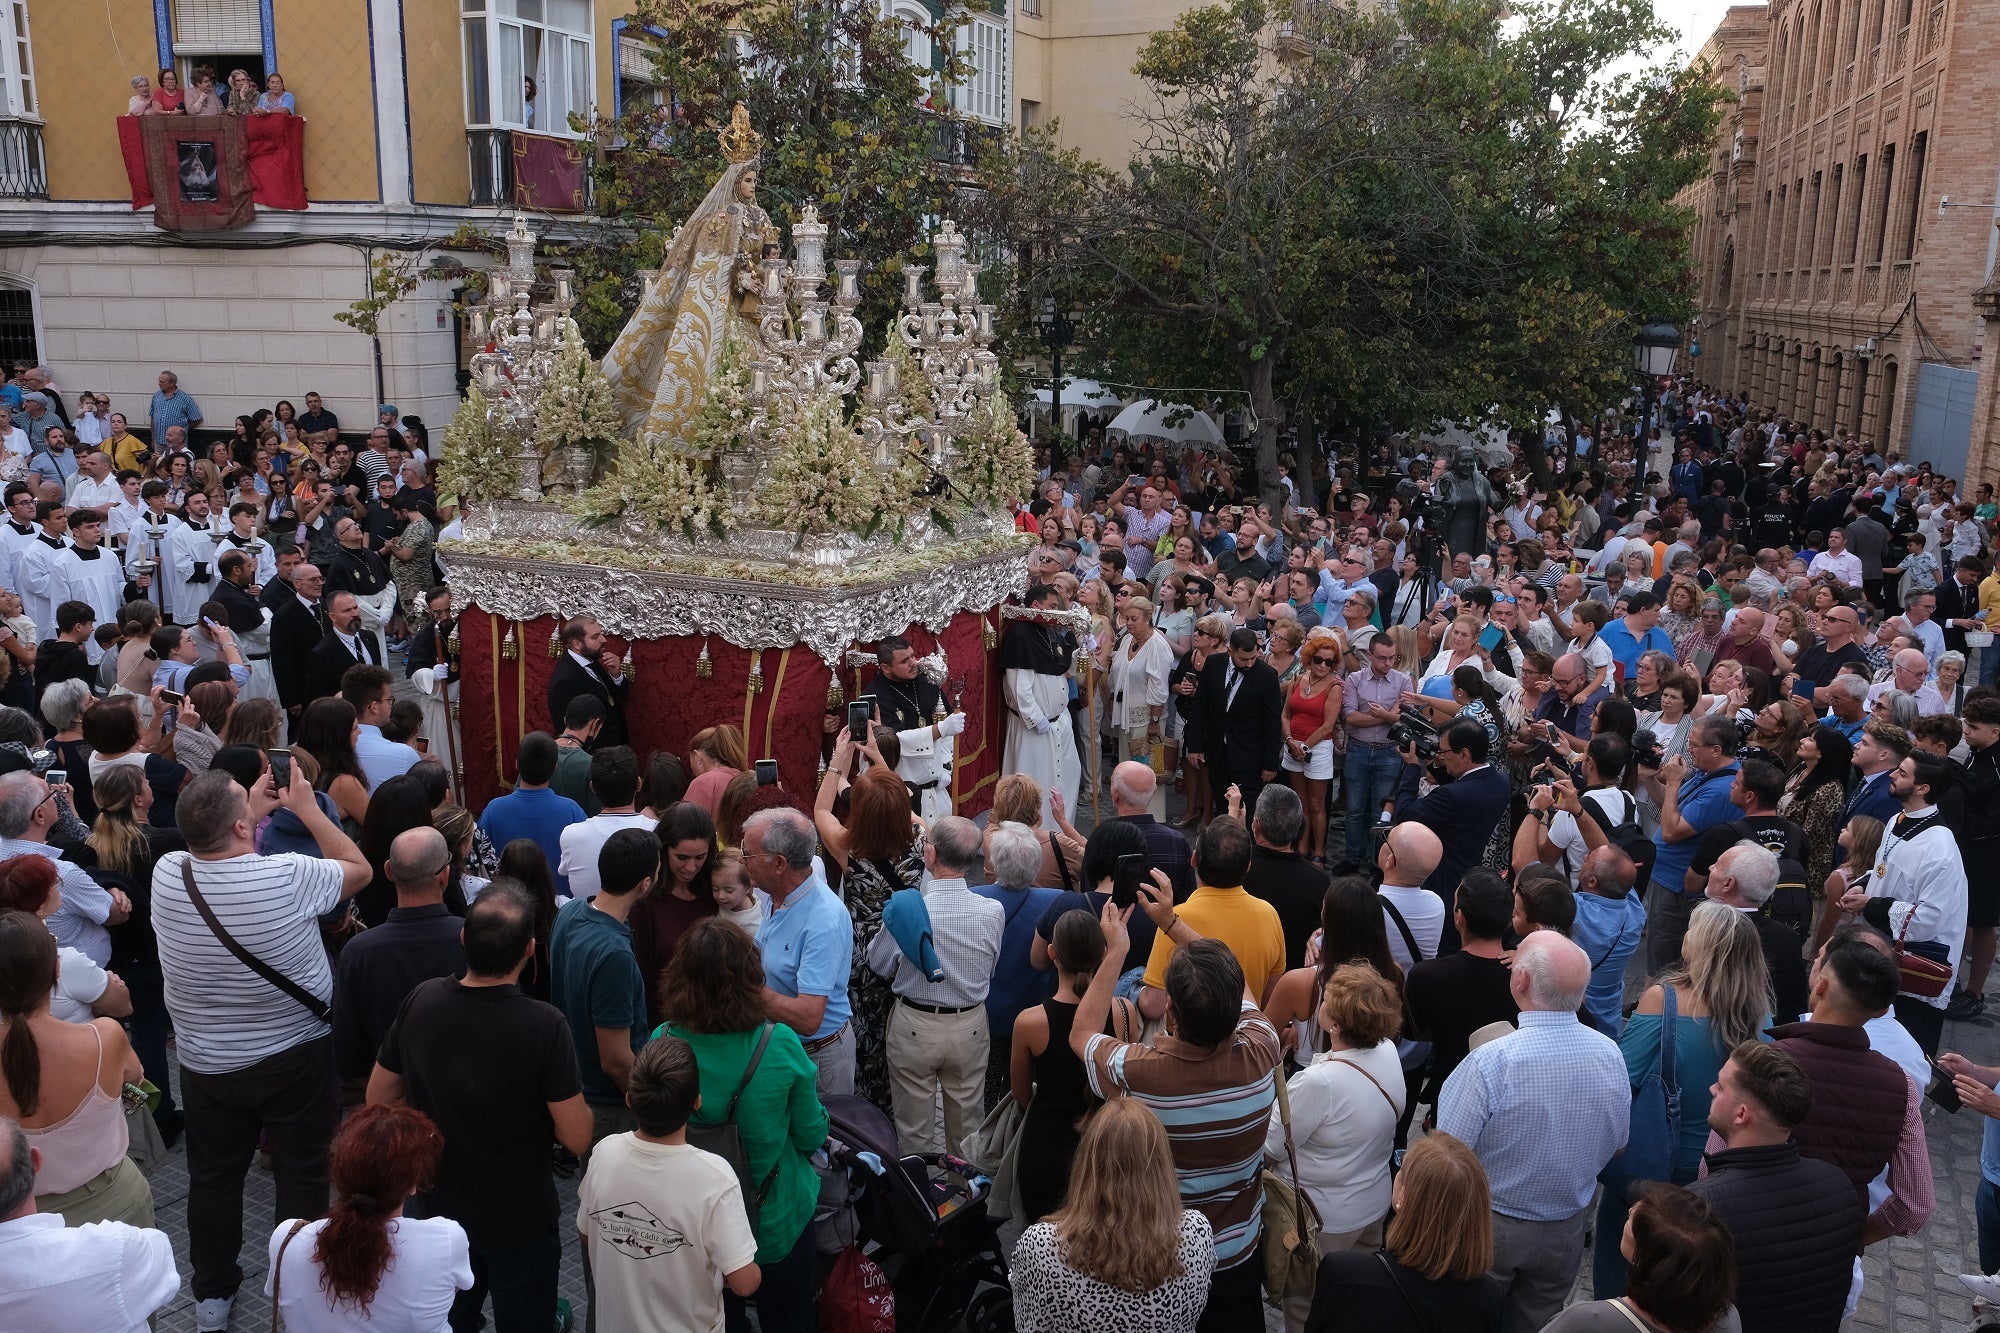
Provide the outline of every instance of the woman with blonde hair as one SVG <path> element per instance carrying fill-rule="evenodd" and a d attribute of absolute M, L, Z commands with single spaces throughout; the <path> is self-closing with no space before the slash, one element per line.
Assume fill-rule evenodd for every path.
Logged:
<path fill-rule="evenodd" d="M 1009 1264 L 1016 1328 L 1022 1333 L 1088 1329 L 1093 1333 L 1193 1333 L 1205 1307 L 1215 1258 L 1212 1226 L 1198 1210 L 1182 1207 L 1173 1158 L 1163 1125 L 1145 1104 L 1132 1097 L 1107 1103 L 1088 1119 L 1074 1159 L 1065 1206 L 1024 1230 Z"/>
<path fill-rule="evenodd" d="M 1417 692 L 1440 699 L 1452 698 L 1452 677 L 1457 668 L 1468 664 L 1483 667 L 1478 652 L 1479 640 L 1484 626 L 1478 615 L 1459 615 L 1441 630 L 1442 643 L 1417 681 Z"/>
<path fill-rule="evenodd" d="M 1299 1181 L 1319 1215 L 1318 1247 L 1322 1256 L 1350 1249 L 1378 1249 L 1391 1198 L 1390 1158 L 1407 1093 L 1396 1039 L 1402 1027 L 1403 1002 L 1400 988 L 1368 962 L 1352 961 L 1336 966 L 1324 982 L 1317 1019 L 1328 1046 L 1288 1082 L 1291 1151 L 1282 1112 L 1272 1107 L 1264 1153 L 1288 1177 L 1295 1158 Z M 1286 1327 L 1294 1333 L 1304 1328 L 1311 1301 L 1299 1295 L 1285 1300 Z"/>
<path fill-rule="evenodd" d="M 1391 626 L 1384 631 L 1396 648 L 1395 669 L 1414 678 L 1421 664 L 1421 643 L 1416 630 L 1410 626 L 1398 624 Z"/>
<path fill-rule="evenodd" d="M 1680 1095 L 1680 1137 L 1671 1168 L 1671 1182 L 1684 1185 L 1697 1177 L 1707 1140 L 1710 1093 L 1721 1067 L 1736 1045 L 1761 1039 L 1774 1011 L 1770 978 L 1759 935 L 1746 914 L 1720 902 L 1705 899 L 1694 906 L 1679 965 L 1669 969 L 1643 995 L 1618 1040 L 1634 1089 L 1662 1068 L 1662 1045 L 1671 1022 Z M 1593 1292 L 1600 1300 L 1620 1295 L 1624 1290 L 1626 1261 L 1616 1246 L 1604 1245 L 1593 1250 Z M 1600 1197 L 1595 1234 L 1606 1237 L 1622 1234 L 1630 1202 L 1621 1189 L 1606 1188 Z M 1675 1011 L 1670 1018 L 1665 1008 L 1671 1000 Z"/>
<path fill-rule="evenodd" d="M 1670 641 L 1677 640 L 1683 632 L 1698 626 L 1701 597 L 1701 591 L 1691 578 L 1680 576 L 1670 580 L 1658 625 L 1667 635 Z"/>
<path fill-rule="evenodd" d="M 1306 637 L 1306 629 L 1294 618 L 1273 618 L 1270 622 L 1266 660 L 1278 674 L 1281 691 L 1302 673 L 1304 663 L 1301 651 Z"/>
<path fill-rule="evenodd" d="M 1370 1333 L 1500 1333 L 1505 1310 L 1505 1286 L 1489 1273 L 1494 1255 L 1489 1186 L 1484 1168 L 1469 1147 L 1448 1133 L 1433 1132 L 1411 1144 L 1390 1189 L 1393 1211 L 1381 1252 L 1352 1249 L 1329 1254 L 1322 1262 L 1306 1327 L 1307 1333 L 1334 1333 L 1338 1330 L 1365 1329 Z"/>
<path fill-rule="evenodd" d="M 1318 860 L 1325 852 L 1328 787 L 1334 777 L 1336 738 L 1342 717 L 1343 688 L 1341 675 L 1343 652 L 1339 636 L 1329 630 L 1315 629 L 1307 637 L 1303 657 L 1308 666 L 1283 689 L 1284 734 L 1281 767 L 1301 800 L 1306 817 L 1303 844 L 1297 849 L 1309 861 Z"/>
<path fill-rule="evenodd" d="M 991 836 L 1004 823 L 1016 823 L 1033 832 L 1042 849 L 1041 867 L 1033 883 L 1040 887 L 1076 888 L 1086 838 L 1071 824 L 1059 793 L 1051 799 L 1051 829 L 1041 827 L 1042 786 L 1032 777 L 1017 773 L 999 779 L 986 829 L 986 872 L 990 878 L 995 874 L 991 858 Z"/>

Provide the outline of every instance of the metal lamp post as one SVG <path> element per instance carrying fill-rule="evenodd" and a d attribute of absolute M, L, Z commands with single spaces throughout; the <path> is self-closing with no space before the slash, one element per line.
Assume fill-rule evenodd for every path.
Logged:
<path fill-rule="evenodd" d="M 1671 373 L 1681 341 L 1681 332 L 1675 325 L 1662 321 L 1654 321 L 1642 326 L 1634 340 L 1635 364 L 1642 377 L 1644 408 L 1639 444 L 1648 464 L 1652 463 L 1650 438 L 1660 378 Z"/>
<path fill-rule="evenodd" d="M 1040 339 L 1050 350 L 1052 374 L 1051 387 L 1051 442 L 1060 441 L 1062 437 L 1061 396 L 1063 382 L 1062 361 L 1063 349 L 1075 340 L 1075 323 L 1068 313 L 1060 310 L 1054 296 L 1045 296 L 1038 321 Z"/>

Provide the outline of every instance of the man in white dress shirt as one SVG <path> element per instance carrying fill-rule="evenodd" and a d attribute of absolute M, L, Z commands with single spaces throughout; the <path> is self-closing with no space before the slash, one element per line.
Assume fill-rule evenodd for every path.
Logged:
<path fill-rule="evenodd" d="M 885 1036 L 893 1107 L 899 1140 L 909 1152 L 958 1151 L 981 1118 L 990 1036 L 984 1006 L 1000 950 L 1006 914 L 999 902 L 972 893 L 964 876 L 982 861 L 981 833 L 968 819 L 946 815 L 933 821 L 923 852 L 926 872 L 920 889 L 940 976 L 934 979 L 909 959 L 892 928 L 881 926 L 866 947 L 867 963 L 876 974 L 891 978 L 896 1000 Z M 944 1144 L 938 1145 L 936 1104 L 942 1093 Z"/>
<path fill-rule="evenodd" d="M 1828 548 L 1814 557 L 1808 567 L 1808 576 L 1816 579 L 1823 574 L 1831 574 L 1848 587 L 1859 588 L 1864 580 L 1860 557 L 1847 550 L 1844 528 L 1834 528 L 1827 533 Z"/>
<path fill-rule="evenodd" d="M 169 1238 L 160 1230 L 111 1221 L 67 1227 L 61 1215 L 37 1212 L 34 1185 L 43 1161 L 16 1121 L 0 1116 L 0 1327 L 11 1329 L 89 1329 L 104 1333 L 146 1333 L 148 1318 L 178 1294 L 180 1279 Z"/>
<path fill-rule="evenodd" d="M 1911 953 L 1944 955 L 1939 960 L 1956 969 L 1965 936 L 1968 882 L 1955 836 L 1940 815 L 1936 799 L 1950 788 L 1958 769 L 1951 761 L 1919 750 L 1904 758 L 1889 777 L 1891 795 L 1901 803 L 1902 812 L 1885 831 L 1873 874 L 1841 898 L 1842 910 L 1860 913 L 1873 925 L 1903 942 Z M 1936 1057 L 1950 992 L 1948 984 L 1936 997 L 1924 997 L 1905 990 L 1894 1001 L 1894 1014 L 1931 1059 Z"/>
<path fill-rule="evenodd" d="M 77 470 L 67 483 L 65 496 L 74 508 L 108 511 L 123 499 L 122 492 L 113 474 L 111 457 L 101 450 L 92 449 L 79 454 Z"/>
<path fill-rule="evenodd" d="M 602 748 L 592 755 L 589 782 L 601 805 L 600 813 L 561 830 L 558 871 L 567 881 L 574 901 L 588 901 L 600 892 L 599 854 L 612 835 L 625 828 L 654 829 L 657 821 L 638 812 L 636 806 L 640 774 L 635 752 L 625 745 Z"/>
<path fill-rule="evenodd" d="M 422 758 L 411 746 L 385 739 L 380 726 L 388 720 L 394 701 L 394 678 L 384 667 L 370 663 L 358 663 L 346 670 L 341 681 L 341 696 L 356 710 L 359 732 L 355 748 L 370 794 L 389 778 L 408 772 Z"/>
<path fill-rule="evenodd" d="M 142 598 L 150 586 L 150 576 L 141 574 L 130 589 L 116 552 L 102 545 L 106 518 L 101 510 L 80 508 L 73 512 L 70 525 L 72 547 L 54 555 L 52 562 L 52 597 L 58 606 L 67 601 L 82 601 L 92 606 L 99 624 L 117 624 L 129 591 Z M 86 642 L 86 652 L 94 665 L 104 652 L 93 637 Z"/>

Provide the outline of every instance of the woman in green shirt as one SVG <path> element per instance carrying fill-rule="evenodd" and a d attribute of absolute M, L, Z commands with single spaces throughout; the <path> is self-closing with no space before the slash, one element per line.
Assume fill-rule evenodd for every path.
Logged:
<path fill-rule="evenodd" d="M 829 1117 L 816 1091 L 817 1072 L 795 1030 L 778 1023 L 736 1107 L 735 1117 L 750 1178 L 764 1184 L 754 1229 L 763 1279 L 755 1297 L 763 1333 L 786 1333 L 815 1327 L 816 1250 L 811 1223 L 820 1185 L 809 1159 L 828 1137 Z M 766 1026 L 763 965 L 754 940 L 733 923 L 714 917 L 698 921 L 682 937 L 662 972 L 659 995 L 666 1021 L 653 1034 L 682 1038 L 694 1049 L 698 1068 L 700 1102 L 691 1126 L 722 1124 Z M 742 1300 L 731 1293 L 724 1296 L 731 1329 L 745 1327 Z"/>

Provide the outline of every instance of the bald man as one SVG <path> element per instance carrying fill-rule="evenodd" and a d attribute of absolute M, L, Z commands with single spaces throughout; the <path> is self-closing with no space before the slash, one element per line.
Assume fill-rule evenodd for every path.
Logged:
<path fill-rule="evenodd" d="M 1754 607 L 1744 607 L 1735 612 L 1715 651 L 1713 662 L 1736 661 L 1774 676 L 1781 676 L 1790 664 L 1774 651 L 1771 641 L 1764 633 L 1766 617 L 1764 612 Z"/>
<path fill-rule="evenodd" d="M 1390 951 L 1406 974 L 1415 963 L 1437 957 L 1446 922 L 1446 907 L 1439 895 L 1424 887 L 1425 882 L 1436 869 L 1443 855 L 1442 842 L 1432 830 L 1422 824 L 1408 822 L 1391 827 L 1377 856 L 1384 877 L 1378 895 L 1381 900 Z"/>
<path fill-rule="evenodd" d="M 1112 773 L 1110 787 L 1115 818 L 1138 827 L 1147 844 L 1148 868 L 1164 871 L 1174 886 L 1176 901 L 1183 901 L 1195 890 L 1196 882 L 1188 841 L 1180 831 L 1155 815 L 1158 778 L 1149 764 L 1134 760 L 1118 763 Z"/>
<path fill-rule="evenodd" d="M 1485 1167 L 1490 1183 L 1495 1249 L 1492 1271 L 1507 1287 L 1508 1328 L 1540 1330 L 1560 1313 L 1577 1277 L 1598 1174 L 1627 1141 L 1632 1091 L 1618 1044 L 1577 1021 L 1591 975 L 1590 960 L 1579 946 L 1550 930 L 1527 935 L 1516 953 L 1509 987 L 1521 1011 L 1517 1032 L 1474 1049 L 1445 1082 L 1437 1103 L 1437 1128 L 1469 1145 Z"/>
<path fill-rule="evenodd" d="M 452 857 L 444 836 L 431 826 L 407 830 L 393 840 L 384 871 L 396 887 L 397 903 L 381 924 L 352 938 L 340 953 L 332 1018 L 336 1062 L 350 1105 L 358 1105 L 383 1039 L 411 991 L 425 979 L 463 975 L 466 965 L 459 918 L 444 906 L 449 887 L 463 909 L 463 896 L 453 881 Z"/>

